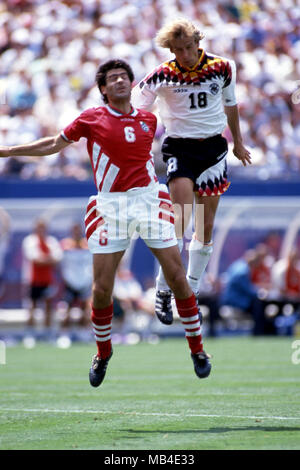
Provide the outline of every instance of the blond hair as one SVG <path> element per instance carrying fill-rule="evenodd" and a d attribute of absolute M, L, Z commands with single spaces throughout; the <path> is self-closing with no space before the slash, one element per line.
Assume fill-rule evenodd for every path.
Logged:
<path fill-rule="evenodd" d="M 204 34 L 198 30 L 196 26 L 190 21 L 184 18 L 178 18 L 164 25 L 158 32 L 155 39 L 158 46 L 171 49 L 171 44 L 174 39 L 185 37 L 194 37 L 195 42 L 199 42 L 204 36 Z"/>

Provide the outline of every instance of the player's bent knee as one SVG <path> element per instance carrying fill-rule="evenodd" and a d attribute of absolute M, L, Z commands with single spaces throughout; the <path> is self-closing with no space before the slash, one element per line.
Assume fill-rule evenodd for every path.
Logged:
<path fill-rule="evenodd" d="M 185 271 L 181 269 L 174 272 L 168 277 L 166 277 L 167 282 L 170 288 L 173 292 L 175 296 L 176 297 L 180 297 L 184 296 L 188 294 L 189 288 L 186 278 Z"/>
<path fill-rule="evenodd" d="M 112 291 L 111 287 L 103 284 L 94 283 L 92 293 L 93 299 L 93 303 L 94 305 L 98 305 L 103 303 L 106 304 L 110 302 Z"/>

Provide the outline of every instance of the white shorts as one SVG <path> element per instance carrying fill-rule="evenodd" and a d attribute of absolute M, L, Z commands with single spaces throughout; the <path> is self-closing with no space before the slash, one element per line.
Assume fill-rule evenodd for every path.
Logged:
<path fill-rule="evenodd" d="M 132 238 L 140 236 L 145 242 L 149 248 L 164 248 L 176 245 L 177 241 L 174 224 L 174 213 L 167 187 L 158 183 L 144 188 L 138 188 L 122 193 L 100 193 L 96 196 L 91 196 L 88 203 L 85 219 L 86 235 L 88 242 L 89 249 L 92 254 L 103 253 L 112 253 L 126 250 L 128 247 Z"/>

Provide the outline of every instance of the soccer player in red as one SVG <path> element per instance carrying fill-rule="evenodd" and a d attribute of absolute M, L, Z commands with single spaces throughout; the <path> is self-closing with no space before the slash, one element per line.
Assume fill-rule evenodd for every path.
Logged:
<path fill-rule="evenodd" d="M 29 312 L 28 327 L 34 326 L 34 311 L 39 301 L 43 301 L 45 305 L 45 328 L 51 327 L 52 304 L 55 290 L 54 287 L 54 274 L 55 268 L 62 258 L 62 251 L 59 242 L 52 236 L 47 233 L 48 228 L 46 223 L 43 219 L 38 219 L 35 224 L 34 231 L 25 237 L 22 244 L 26 277 L 29 289 L 29 297 L 31 301 Z"/>
<path fill-rule="evenodd" d="M 134 78 L 132 70 L 126 62 L 119 60 L 111 60 L 100 66 L 96 76 L 96 81 L 105 103 L 103 106 L 86 110 L 59 134 L 53 137 L 45 138 L 30 144 L 11 147 L 0 147 L 0 157 L 28 155 L 33 156 L 41 156 L 56 153 L 84 136 L 87 140 L 87 146 L 98 194 L 90 198 L 85 216 L 86 234 L 89 248 L 93 255 L 92 321 L 97 347 L 97 353 L 93 358 L 89 375 L 91 386 L 99 386 L 103 381 L 108 363 L 112 355 L 111 332 L 113 314 L 112 293 L 117 268 L 134 232 L 138 232 L 157 259 L 162 267 L 167 281 L 174 294 L 179 315 L 183 325 L 197 376 L 202 379 L 210 374 L 211 366 L 208 355 L 204 352 L 201 331 L 201 322 L 195 297 L 187 282 L 175 234 L 173 210 L 166 186 L 158 183 L 151 154 L 151 148 L 156 129 L 156 117 L 150 112 L 133 108 L 131 104 L 131 89 Z"/>

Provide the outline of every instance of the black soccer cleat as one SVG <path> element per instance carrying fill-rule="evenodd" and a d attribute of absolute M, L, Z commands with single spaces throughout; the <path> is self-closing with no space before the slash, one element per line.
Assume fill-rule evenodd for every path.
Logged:
<path fill-rule="evenodd" d="M 194 368 L 196 375 L 200 378 L 204 378 L 208 377 L 211 371 L 211 364 L 209 360 L 211 356 L 206 353 L 203 350 L 202 352 L 194 354 L 190 354 L 194 364 Z"/>
<path fill-rule="evenodd" d="M 103 359 L 99 358 L 97 355 L 93 356 L 92 363 L 92 365 L 89 372 L 89 377 L 90 383 L 93 387 L 97 387 L 100 386 L 105 376 L 108 363 L 111 357 L 113 353 L 112 349 L 110 354 L 107 358 Z"/>
<path fill-rule="evenodd" d="M 169 325 L 173 323 L 173 314 L 171 302 L 171 298 L 172 294 L 170 290 L 166 291 L 157 291 L 156 294 L 155 311 L 156 315 L 161 322 L 166 325 Z"/>

